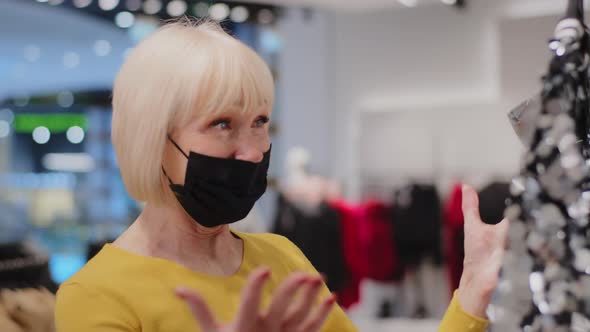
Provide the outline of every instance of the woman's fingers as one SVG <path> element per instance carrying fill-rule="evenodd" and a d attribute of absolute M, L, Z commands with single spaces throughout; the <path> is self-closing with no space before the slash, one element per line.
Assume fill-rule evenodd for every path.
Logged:
<path fill-rule="evenodd" d="M 234 325 L 241 331 L 252 331 L 258 319 L 254 319 L 259 316 L 260 304 L 262 296 L 262 291 L 270 275 L 270 271 L 266 268 L 258 268 L 250 276 L 245 288 L 242 294 L 241 303 L 238 315 Z"/>
<path fill-rule="evenodd" d="M 322 302 L 307 318 L 301 325 L 301 327 L 297 332 L 318 332 L 322 327 L 324 323 L 328 317 L 336 301 L 336 296 L 332 295 Z"/>
<path fill-rule="evenodd" d="M 309 332 L 317 332 L 321 328 L 329 314 L 335 302 L 334 295 L 323 301 L 319 305 L 315 305 L 316 300 L 321 291 L 323 283 L 321 278 L 304 273 L 294 273 L 281 284 L 276 291 L 269 308 L 265 314 L 259 313 L 263 289 L 270 275 L 270 270 L 261 267 L 252 273 L 243 291 L 240 308 L 236 320 L 226 327 L 233 331 L 245 332 L 256 331 Z M 203 332 L 219 332 L 221 327 L 203 298 L 197 293 L 185 288 L 177 288 L 176 295 L 187 303 L 193 315 L 197 320 Z"/>
<path fill-rule="evenodd" d="M 510 226 L 510 221 L 507 219 L 505 219 L 493 227 L 497 229 L 496 230 L 498 235 L 499 242 L 501 243 L 502 248 L 505 248 L 507 241 L 508 233 Z"/>
<path fill-rule="evenodd" d="M 479 199 L 477 194 L 473 188 L 467 185 L 463 185 L 462 190 L 462 210 L 464 217 L 466 226 L 473 224 L 477 224 L 481 223 L 481 219 L 479 211 Z"/>
<path fill-rule="evenodd" d="M 291 306 L 284 319 L 283 319 L 281 331 L 286 332 L 297 331 L 298 328 L 311 312 L 313 307 L 322 288 L 323 283 L 320 277 L 310 280 L 301 291 L 300 295 Z"/>
<path fill-rule="evenodd" d="M 292 302 L 296 292 L 311 279 L 309 275 L 305 273 L 294 273 L 281 284 L 277 290 L 266 315 L 264 315 L 266 325 L 270 331 L 277 331 L 281 325 L 284 319 L 289 306 Z"/>
<path fill-rule="evenodd" d="M 193 315 L 198 322 L 203 332 L 216 332 L 218 328 L 218 324 L 213 314 L 204 299 L 198 294 L 185 288 L 180 288 L 176 289 L 176 295 L 187 303 Z"/>

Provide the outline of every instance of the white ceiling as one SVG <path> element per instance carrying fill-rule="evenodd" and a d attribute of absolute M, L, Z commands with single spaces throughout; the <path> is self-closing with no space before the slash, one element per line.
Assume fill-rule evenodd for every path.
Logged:
<path fill-rule="evenodd" d="M 102 20 L 76 14 L 71 10 L 49 6 L 31 1 L 15 0 L 0 0 L 0 79 L 0 100 L 4 96 L 35 93 L 52 92 L 56 89 L 97 89 L 110 87 L 115 74 L 123 60 L 124 51 L 134 44 L 127 33 Z M 386 8 L 404 8 L 399 0 L 243 0 L 247 1 L 257 1 L 285 6 L 306 6 L 351 11 L 376 10 Z M 544 15 L 562 12 L 566 0 L 468 0 L 472 1 L 493 1 L 505 11 L 504 15 L 515 17 Z M 93 49 L 94 42 L 99 39 L 109 40 L 113 49 L 110 55 L 101 57 L 94 54 Z M 63 62 L 65 52 L 73 52 L 79 55 L 80 65 L 73 69 L 65 68 Z M 35 63 L 25 60 L 23 53 L 26 48 L 33 46 L 39 49 L 40 57 Z M 416 0 L 418 5 L 442 5 L 441 0 Z"/>
<path fill-rule="evenodd" d="M 418 7 L 429 5 L 444 5 L 442 0 L 235 0 L 245 2 L 254 2 L 278 5 L 281 6 L 304 6 L 318 8 L 324 8 L 332 10 L 347 11 L 371 11 L 383 9 L 397 9 L 408 8 L 403 4 L 413 3 Z M 550 15 L 563 12 L 567 4 L 567 0 L 466 0 L 468 4 L 475 1 L 489 2 L 494 2 L 494 6 L 500 7 L 504 8 L 507 16 L 514 16 L 518 17 Z M 590 4 L 590 0 L 585 0 L 587 4 L 587 9 Z"/>
<path fill-rule="evenodd" d="M 415 2 L 418 6 L 426 4 L 441 3 L 441 0 L 362 0 L 243 0 L 243 2 L 255 2 L 279 5 L 282 6 L 306 6 L 320 8 L 327 8 L 337 10 L 350 11 L 383 9 L 388 8 L 405 8 L 402 2 L 406 3 Z"/>

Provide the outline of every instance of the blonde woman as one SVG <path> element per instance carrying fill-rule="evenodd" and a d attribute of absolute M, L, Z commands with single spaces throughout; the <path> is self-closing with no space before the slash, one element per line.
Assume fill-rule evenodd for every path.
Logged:
<path fill-rule="evenodd" d="M 274 100 L 273 78 L 267 66 L 255 52 L 223 31 L 216 23 L 183 21 L 166 25 L 140 43 L 128 56 L 115 81 L 113 99 L 112 139 L 125 185 L 130 195 L 146 204 L 140 216 L 114 243 L 106 245 L 82 270 L 61 286 L 57 297 L 56 321 L 58 332 L 162 332 L 166 331 L 237 332 L 349 332 L 357 330 L 339 307 L 314 268 L 297 247 L 284 238 L 269 234 L 245 234 L 230 230 L 228 225 L 245 217 L 257 199 L 264 193 L 271 149 L 268 126 Z M 441 327 L 443 331 L 481 331 L 485 330 L 484 310 L 496 281 L 506 226 L 494 228 L 483 225 L 477 216 L 477 195 L 466 187 L 467 249 L 464 280 Z"/>

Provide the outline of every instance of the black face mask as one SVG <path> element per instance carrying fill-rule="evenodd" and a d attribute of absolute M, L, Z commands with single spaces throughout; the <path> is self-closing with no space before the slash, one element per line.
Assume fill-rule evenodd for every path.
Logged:
<path fill-rule="evenodd" d="M 199 154 L 191 151 L 189 156 L 169 137 L 170 140 L 175 146 L 188 160 L 184 185 L 174 184 L 164 171 L 170 182 L 170 186 L 184 210 L 197 222 L 206 227 L 213 227 L 236 222 L 245 218 L 251 210 L 256 202 L 266 191 L 267 183 L 267 174 L 270 158 L 270 149 L 265 153 L 262 162 L 255 163 L 234 159 L 217 158 Z"/>

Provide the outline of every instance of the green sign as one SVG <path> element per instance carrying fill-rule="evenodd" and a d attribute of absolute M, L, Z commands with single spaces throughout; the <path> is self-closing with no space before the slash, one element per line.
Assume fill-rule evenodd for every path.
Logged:
<path fill-rule="evenodd" d="M 48 128 L 51 133 L 62 133 L 67 131 L 70 127 L 77 126 L 81 127 L 82 129 L 86 129 L 88 120 L 85 114 L 54 114 L 56 113 L 48 114 L 27 114 L 16 114 L 14 120 L 14 130 L 18 133 L 32 133 L 35 128 L 42 126 Z"/>

